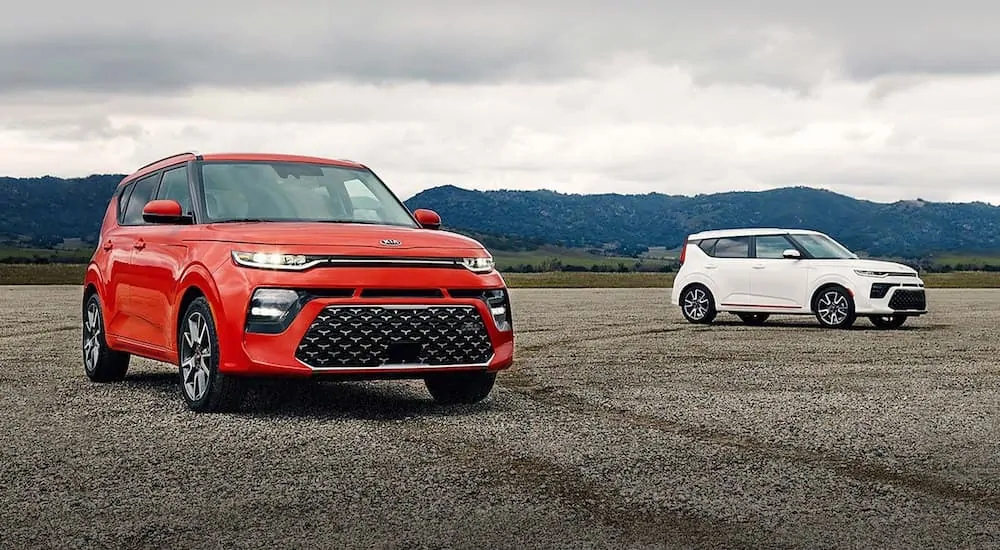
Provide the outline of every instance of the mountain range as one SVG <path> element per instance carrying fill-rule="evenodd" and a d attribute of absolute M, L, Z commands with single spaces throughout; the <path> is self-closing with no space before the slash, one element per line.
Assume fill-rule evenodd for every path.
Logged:
<path fill-rule="evenodd" d="M 883 203 L 861 200 L 826 190 L 803 187 L 790 187 L 758 192 L 731 192 L 685 196 L 656 193 L 637 195 L 607 194 L 578 195 L 547 191 L 475 191 L 448 185 L 425 190 L 405 201 L 409 208 L 430 208 L 439 212 L 447 229 L 491 238 L 489 246 L 524 248 L 548 243 L 572 247 L 609 248 L 625 252 L 654 247 L 676 248 L 687 234 L 701 230 L 741 227 L 790 227 L 823 230 L 857 252 L 877 256 L 919 257 L 937 253 L 1000 253 L 1000 208 L 984 203 L 947 203 L 912 200 Z M 48 247 L 70 237 L 94 243 L 108 199 L 123 175 L 105 174 L 69 179 L 48 176 L 37 178 L 0 178 L 0 239 Z"/>

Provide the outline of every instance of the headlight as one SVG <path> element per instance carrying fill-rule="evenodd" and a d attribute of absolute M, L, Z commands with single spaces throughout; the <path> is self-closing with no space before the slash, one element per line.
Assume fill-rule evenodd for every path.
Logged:
<path fill-rule="evenodd" d="M 866 277 L 883 278 L 889 276 L 888 272 L 882 272 L 863 270 L 854 270 L 855 273 L 860 276 Z"/>
<path fill-rule="evenodd" d="M 478 273 L 487 273 L 493 270 L 495 263 L 493 257 L 477 257 L 473 258 L 463 258 L 462 262 L 464 266 L 471 271 Z"/>
<path fill-rule="evenodd" d="M 255 291 L 251 298 L 246 324 L 247 332 L 276 334 L 285 330 L 292 321 L 306 299 L 304 295 L 297 291 L 288 289 L 272 289 L 262 288 Z"/>
<path fill-rule="evenodd" d="M 499 331 L 510 331 L 512 328 L 512 323 L 509 299 L 506 290 L 502 289 L 497 289 L 485 291 L 484 296 L 496 326 Z"/>
<path fill-rule="evenodd" d="M 305 269 L 320 262 L 317 260 L 311 260 L 303 255 L 255 252 L 233 251 L 232 256 L 233 260 L 239 265 L 256 268 L 286 270 L 300 270 Z"/>

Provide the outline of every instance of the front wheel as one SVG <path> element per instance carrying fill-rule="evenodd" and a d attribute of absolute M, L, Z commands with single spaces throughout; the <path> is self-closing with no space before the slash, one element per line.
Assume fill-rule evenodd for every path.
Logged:
<path fill-rule="evenodd" d="M 685 319 L 691 323 L 700 324 L 708 324 L 712 322 L 717 314 L 714 298 L 708 289 L 700 284 L 696 284 L 685 289 L 680 298 L 681 310 Z"/>
<path fill-rule="evenodd" d="M 829 328 L 849 328 L 856 321 L 855 305 L 852 297 L 843 287 L 829 287 L 822 290 L 816 297 L 814 303 L 814 309 L 817 319 L 822 326 Z"/>
<path fill-rule="evenodd" d="M 907 315 L 882 315 L 880 316 L 870 316 L 869 319 L 874 326 L 880 329 L 895 329 L 901 327 L 907 320 Z"/>
<path fill-rule="evenodd" d="M 245 380 L 219 372 L 218 367 L 220 358 L 217 332 L 209 304 L 205 298 L 199 296 L 189 305 L 182 319 L 178 332 L 178 351 L 181 392 L 188 407 L 195 412 L 227 412 L 237 410 L 242 403 L 245 393 Z"/>
<path fill-rule="evenodd" d="M 457 372 L 428 375 L 425 379 L 425 384 L 429 392 L 435 401 L 442 404 L 473 404 L 483 400 L 491 393 L 496 377 L 496 372 Z"/>

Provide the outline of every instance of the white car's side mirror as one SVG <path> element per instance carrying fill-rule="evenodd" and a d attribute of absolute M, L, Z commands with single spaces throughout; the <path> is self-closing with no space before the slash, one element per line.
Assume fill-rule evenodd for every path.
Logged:
<path fill-rule="evenodd" d="M 795 249 L 788 249 L 783 251 L 782 256 L 787 259 L 800 259 L 801 255 L 799 251 Z"/>

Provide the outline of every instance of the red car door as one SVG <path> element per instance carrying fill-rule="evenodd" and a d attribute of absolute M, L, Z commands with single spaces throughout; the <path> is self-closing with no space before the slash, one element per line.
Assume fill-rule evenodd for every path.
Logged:
<path fill-rule="evenodd" d="M 119 320 L 117 335 L 128 341 L 142 343 L 146 342 L 145 336 L 148 330 L 136 306 L 137 295 L 140 302 L 144 293 L 143 284 L 134 264 L 135 251 L 142 247 L 142 233 L 145 223 L 142 218 L 142 209 L 155 193 L 161 175 L 157 172 L 136 181 L 129 196 L 118 232 L 120 243 L 112 242 L 113 250 L 117 250 L 117 273 L 113 285 L 117 288 Z"/>
<path fill-rule="evenodd" d="M 161 350 L 174 350 L 176 333 L 172 313 L 176 306 L 179 280 L 187 254 L 187 248 L 182 235 L 190 229 L 186 225 L 147 223 L 136 229 L 136 238 L 131 260 L 132 293 L 129 298 L 133 313 L 140 322 L 135 325 L 140 332 L 139 337 L 143 343 Z M 186 164 L 164 170 L 162 179 L 154 198 L 175 200 L 181 204 L 183 212 L 191 214 L 191 199 Z"/>

